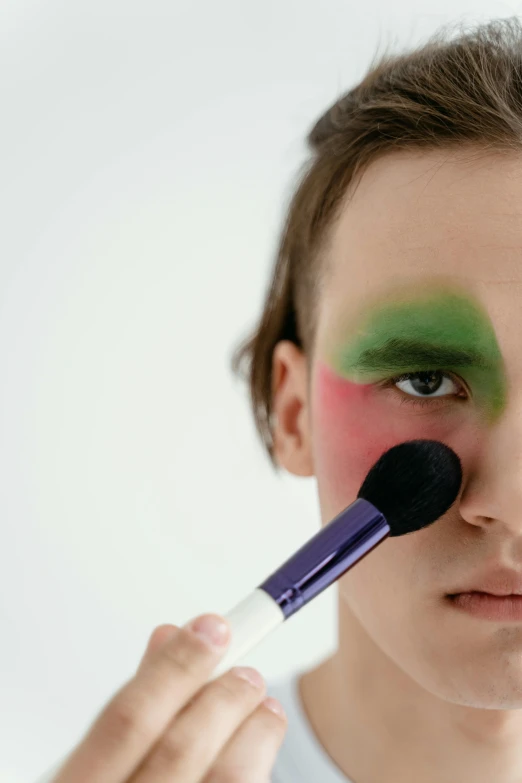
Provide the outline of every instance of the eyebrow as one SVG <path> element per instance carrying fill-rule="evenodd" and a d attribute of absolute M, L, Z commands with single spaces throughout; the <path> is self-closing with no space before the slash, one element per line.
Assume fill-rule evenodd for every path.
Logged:
<path fill-rule="evenodd" d="M 489 367 L 491 363 L 482 353 L 472 349 L 462 349 L 449 346 L 443 346 L 419 340 L 408 340 L 401 338 L 391 338 L 379 347 L 369 348 L 362 351 L 355 362 L 358 369 L 371 371 L 376 370 L 394 369 L 399 366 L 422 365 L 435 369 L 448 366 L 471 367 Z"/>

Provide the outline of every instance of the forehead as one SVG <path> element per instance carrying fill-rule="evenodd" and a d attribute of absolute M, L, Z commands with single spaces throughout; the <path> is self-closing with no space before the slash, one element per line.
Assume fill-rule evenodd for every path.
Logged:
<path fill-rule="evenodd" d="M 317 341 L 319 345 L 332 326 L 364 312 L 365 302 L 405 286 L 411 291 L 418 284 L 423 288 L 432 282 L 454 283 L 483 304 L 502 342 L 502 329 L 509 344 L 509 333 L 515 326 L 520 332 L 522 322 L 522 153 L 487 153 L 469 148 L 455 150 L 394 152 L 372 163 L 347 196 L 338 222 L 333 231 L 326 261 L 328 270 L 319 308 Z"/>

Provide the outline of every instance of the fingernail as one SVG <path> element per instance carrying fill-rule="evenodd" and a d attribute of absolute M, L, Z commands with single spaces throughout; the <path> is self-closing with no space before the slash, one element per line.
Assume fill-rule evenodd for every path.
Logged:
<path fill-rule="evenodd" d="M 226 622 L 221 618 L 215 615 L 203 615 L 190 622 L 187 627 L 204 639 L 206 643 L 210 644 L 211 646 L 222 647 L 226 646 L 229 640 L 230 631 Z"/>
<path fill-rule="evenodd" d="M 284 719 L 286 718 L 286 714 L 282 706 L 278 701 L 271 697 L 267 697 L 263 702 L 263 705 L 268 709 L 279 717 Z"/>
<path fill-rule="evenodd" d="M 247 681 L 255 687 L 258 688 L 262 688 L 264 685 L 264 681 L 261 675 L 254 669 L 250 667 L 242 667 L 238 666 L 231 669 L 231 673 L 238 677 Z"/>

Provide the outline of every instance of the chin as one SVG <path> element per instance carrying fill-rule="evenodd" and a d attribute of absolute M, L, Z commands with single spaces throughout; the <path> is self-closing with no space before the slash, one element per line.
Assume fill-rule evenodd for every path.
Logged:
<path fill-rule="evenodd" d="M 497 686 L 493 686 L 488 693 L 480 686 L 476 688 L 466 686 L 460 691 L 453 689 L 448 690 L 444 693 L 435 693 L 438 697 L 447 702 L 460 706 L 471 708 L 489 710 L 520 710 L 522 707 L 522 688 L 514 689 L 507 684 L 498 683 Z"/>
<path fill-rule="evenodd" d="M 442 664 L 434 671 L 424 672 L 417 678 L 417 682 L 432 694 L 445 701 L 457 705 L 479 709 L 498 710 L 522 710 L 522 651 L 506 653 L 498 648 L 479 658 L 464 660 L 460 666 Z"/>

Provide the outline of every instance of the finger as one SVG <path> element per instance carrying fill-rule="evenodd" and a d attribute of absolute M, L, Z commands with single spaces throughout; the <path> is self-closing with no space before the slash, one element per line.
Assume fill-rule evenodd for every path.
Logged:
<path fill-rule="evenodd" d="M 265 684 L 261 676 L 253 668 L 235 667 L 200 690 L 189 705 L 174 719 L 160 741 L 128 783 L 169 783 L 174 780 L 186 783 L 199 783 L 208 771 L 226 743 L 245 719 L 255 710 L 265 696 Z"/>
<path fill-rule="evenodd" d="M 231 631 L 227 622 L 215 615 L 204 615 L 183 628 L 176 629 L 173 638 L 143 662 L 135 676 L 120 689 L 99 716 L 80 745 L 76 748 L 56 783 L 121 783 L 129 778 L 162 735 L 173 718 L 206 682 L 228 646 Z M 213 618 L 221 630 L 221 638 L 226 640 L 222 646 L 218 644 L 220 633 L 216 633 L 213 644 L 210 637 L 201 635 L 208 621 Z"/>
<path fill-rule="evenodd" d="M 165 624 L 155 628 L 150 637 L 145 651 L 138 667 L 138 671 L 142 670 L 144 667 L 158 651 L 168 643 L 174 636 L 179 627 L 171 624 Z"/>
<path fill-rule="evenodd" d="M 216 783 L 221 780 L 230 783 L 259 783 L 263 781 L 269 782 L 276 757 L 285 735 L 287 727 L 287 719 L 281 704 L 274 699 L 268 697 L 239 728 L 229 741 L 215 762 L 209 775 L 203 779 L 205 783 Z"/>

